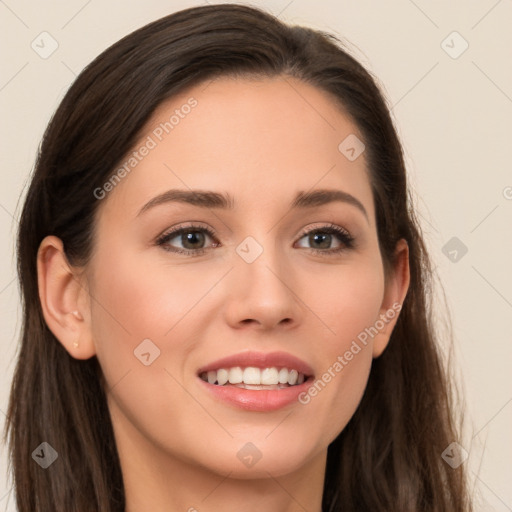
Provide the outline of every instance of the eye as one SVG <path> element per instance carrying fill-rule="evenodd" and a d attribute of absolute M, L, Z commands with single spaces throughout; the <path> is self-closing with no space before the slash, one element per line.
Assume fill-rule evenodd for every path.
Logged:
<path fill-rule="evenodd" d="M 332 224 L 303 232 L 300 240 L 306 237 L 308 242 L 312 245 L 311 249 L 314 253 L 328 256 L 340 253 L 341 252 L 353 248 L 354 244 L 354 239 L 349 232 L 337 225 Z M 330 247 L 332 242 L 337 240 L 340 245 L 334 248 Z"/>
<path fill-rule="evenodd" d="M 183 254 L 191 256 L 198 256 L 203 254 L 210 248 L 205 246 L 207 238 L 215 240 L 212 247 L 217 247 L 220 245 L 216 239 L 215 234 L 210 228 L 192 224 L 190 225 L 178 227 L 164 233 L 155 241 L 157 245 L 170 252 Z M 299 241 L 306 237 L 308 242 L 313 246 L 309 248 L 313 253 L 325 256 L 334 255 L 354 247 L 354 239 L 349 232 L 337 225 L 331 224 L 304 231 L 301 235 Z M 333 248 L 331 246 L 333 241 L 338 241 L 338 246 Z M 181 244 L 181 246 L 175 246 L 176 243 Z"/>
<path fill-rule="evenodd" d="M 215 233 L 210 229 L 206 227 L 195 225 L 190 225 L 188 226 L 183 226 L 164 233 L 157 239 L 156 244 L 171 252 L 180 253 L 195 256 L 200 255 L 206 252 L 206 250 L 203 246 L 207 237 L 215 239 Z M 171 242 L 175 239 L 183 245 L 180 247 L 175 247 Z"/>

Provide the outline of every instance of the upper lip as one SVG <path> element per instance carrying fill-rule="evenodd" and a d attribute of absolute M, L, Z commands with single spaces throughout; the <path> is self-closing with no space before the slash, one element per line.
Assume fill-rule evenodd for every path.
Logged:
<path fill-rule="evenodd" d="M 198 374 L 223 368 L 244 367 L 249 367 L 268 368 L 272 367 L 294 369 L 307 376 L 313 376 L 313 371 L 309 365 L 297 357 L 285 352 L 275 352 L 267 353 L 252 351 L 247 351 L 222 358 L 203 366 L 198 370 Z"/>

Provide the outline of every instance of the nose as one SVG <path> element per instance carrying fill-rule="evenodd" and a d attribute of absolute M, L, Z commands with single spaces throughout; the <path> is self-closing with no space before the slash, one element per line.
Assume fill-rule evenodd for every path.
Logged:
<path fill-rule="evenodd" d="M 299 319 L 304 317 L 303 304 L 295 288 L 299 285 L 293 270 L 286 262 L 283 254 L 278 254 L 277 250 L 265 249 L 255 260 L 250 263 L 238 254 L 234 254 L 234 269 L 230 272 L 227 293 L 228 298 L 225 307 L 226 320 L 230 326 L 236 329 L 254 328 L 258 330 L 287 329 L 296 328 L 299 324 Z"/>

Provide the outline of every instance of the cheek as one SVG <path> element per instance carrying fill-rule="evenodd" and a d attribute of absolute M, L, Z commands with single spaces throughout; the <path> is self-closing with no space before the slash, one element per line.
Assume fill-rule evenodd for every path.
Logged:
<path fill-rule="evenodd" d="M 151 375 L 158 380 L 162 377 L 154 375 L 154 367 L 162 367 L 168 363 L 169 352 L 173 352 L 173 358 L 182 358 L 187 349 L 187 341 L 183 334 L 180 343 L 172 343 L 183 324 L 183 320 L 204 292 L 205 286 L 175 268 L 169 268 L 166 273 L 157 264 L 151 264 L 135 251 L 121 251 L 114 243 L 103 245 L 101 250 L 95 255 L 91 309 L 92 313 L 92 333 L 98 358 L 109 387 L 113 387 L 130 372 L 130 380 L 142 370 L 146 372 L 146 377 Z M 143 385 L 135 389 L 135 395 L 142 394 L 144 386 L 151 386 L 151 379 L 145 378 Z M 151 364 L 145 365 L 149 360 Z"/>
<path fill-rule="evenodd" d="M 364 263 L 341 267 L 324 278 L 318 275 L 317 284 L 325 283 L 323 287 L 310 287 L 308 302 L 327 328 L 322 329 L 323 335 L 316 340 L 316 347 L 321 371 L 316 377 L 315 383 L 300 399 L 301 403 L 309 409 L 310 417 L 315 417 L 319 425 L 323 425 L 328 439 L 333 440 L 346 425 L 354 414 L 365 390 L 372 362 L 372 329 L 379 317 L 384 291 L 384 275 L 379 261 L 375 260 L 372 264 Z"/>
<path fill-rule="evenodd" d="M 152 444 L 181 454 L 185 438 L 197 440 L 198 450 L 205 436 L 204 425 L 209 425 L 212 435 L 221 436 L 225 434 L 191 396 L 183 385 L 186 368 L 183 364 L 194 342 L 190 334 L 197 325 L 195 315 L 201 308 L 193 308 L 218 277 L 211 275 L 209 279 L 199 279 L 192 271 L 185 272 L 177 267 L 167 268 L 146 262 L 135 254 L 123 254 L 105 246 L 105 250 L 96 255 L 92 309 L 92 332 L 96 346 L 97 356 L 108 387 L 109 407 L 118 436 L 126 436 L 144 443 L 149 439 Z"/>
<path fill-rule="evenodd" d="M 382 265 L 379 259 L 356 258 L 345 265 L 327 267 L 318 272 L 306 274 L 303 284 L 302 296 L 306 297 L 307 303 L 315 313 L 318 318 L 320 328 L 322 325 L 323 352 L 332 354 L 346 348 L 347 344 L 366 328 L 374 324 L 378 317 L 384 294 L 384 277 Z"/>
<path fill-rule="evenodd" d="M 160 343 L 168 344 L 172 339 L 172 332 L 184 318 L 194 313 L 194 307 L 215 281 L 216 277 L 213 273 L 201 279 L 192 268 L 186 269 L 175 266 L 167 266 L 161 261 L 145 257 L 135 252 L 124 254 L 114 248 L 110 251 L 106 250 L 96 258 L 94 280 L 95 284 L 94 293 L 98 299 L 93 305 L 96 334 L 100 343 L 105 332 L 109 334 L 105 344 L 118 344 L 117 348 L 126 347 L 133 349 L 143 340 L 148 338 Z"/>

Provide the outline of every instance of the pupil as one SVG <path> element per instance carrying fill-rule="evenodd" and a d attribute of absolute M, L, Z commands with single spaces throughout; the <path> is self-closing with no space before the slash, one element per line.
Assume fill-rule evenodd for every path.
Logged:
<path fill-rule="evenodd" d="M 312 236 L 314 241 L 318 241 L 317 240 L 320 236 L 323 240 L 323 242 L 327 241 L 326 245 L 325 243 L 320 247 L 325 248 L 329 248 L 330 243 L 330 234 L 315 234 L 313 235 Z"/>
<path fill-rule="evenodd" d="M 182 244 L 186 247 L 186 244 L 190 243 L 194 244 L 194 242 L 201 241 L 203 237 L 204 240 L 204 234 L 199 232 L 193 231 L 195 232 L 189 232 L 189 233 L 185 235 L 186 243 Z M 193 249 L 196 247 L 190 247 Z"/>

